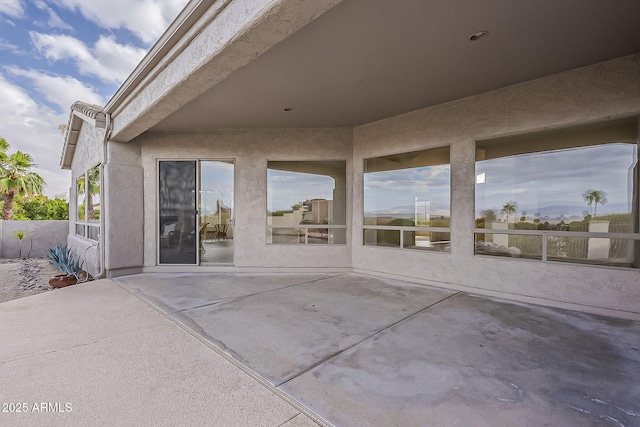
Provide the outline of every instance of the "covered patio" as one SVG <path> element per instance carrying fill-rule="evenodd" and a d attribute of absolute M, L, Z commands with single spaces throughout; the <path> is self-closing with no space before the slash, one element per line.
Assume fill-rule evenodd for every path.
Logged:
<path fill-rule="evenodd" d="M 90 282 L 0 304 L 0 375 L 3 379 L 2 398 L 8 410 L 0 412 L 1 425 L 188 425 L 293 427 L 398 425 L 403 426 L 499 425 L 632 426 L 640 422 L 640 323 L 487 298 L 357 274 L 330 274 L 154 273 Z"/>
<path fill-rule="evenodd" d="M 68 244 L 95 276 L 111 278 L 139 273 L 196 272 L 348 271 L 439 285 L 448 290 L 640 320 L 640 207 L 639 137 L 640 133 L 640 28 L 633 18 L 640 15 L 640 2 L 625 0 L 610 3 L 594 0 L 519 2 L 511 8 L 496 0 L 462 0 L 454 8 L 448 1 L 300 0 L 191 0 L 106 105 L 73 104 L 60 167 L 73 171 Z M 91 195 L 92 203 L 101 205 L 100 218 L 90 218 L 82 183 L 100 180 L 100 192 Z"/>
<path fill-rule="evenodd" d="M 507 425 L 637 425 L 640 421 L 640 323 L 483 297 L 400 281 L 350 273 L 306 274 L 200 273 L 151 273 L 118 278 L 114 281 L 208 343 L 259 380 L 319 415 L 328 423 L 336 426 L 377 425 L 469 425 L 484 426 Z"/>

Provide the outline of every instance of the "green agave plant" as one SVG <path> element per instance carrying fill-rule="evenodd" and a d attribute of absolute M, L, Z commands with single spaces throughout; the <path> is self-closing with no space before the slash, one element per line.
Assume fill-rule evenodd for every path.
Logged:
<path fill-rule="evenodd" d="M 80 271 L 81 267 L 79 258 L 75 256 L 67 245 L 59 245 L 47 249 L 48 257 L 56 268 L 62 273 L 76 276 L 79 279 L 78 275 Z"/>

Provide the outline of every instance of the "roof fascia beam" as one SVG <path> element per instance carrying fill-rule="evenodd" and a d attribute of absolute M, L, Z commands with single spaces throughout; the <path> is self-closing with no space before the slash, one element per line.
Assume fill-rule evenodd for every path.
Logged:
<path fill-rule="evenodd" d="M 132 86 L 117 92 L 122 94 L 113 97 L 105 108 L 105 112 L 111 115 L 113 127 L 110 139 L 119 142 L 127 142 L 144 132 L 189 102 L 227 78 L 227 77 L 344 0 L 315 0 L 311 2 L 296 0 L 217 0 L 205 11 L 197 11 L 202 14 L 195 25 L 184 22 L 185 26 L 194 26 L 183 31 L 174 30 L 177 39 L 179 34 L 184 34 L 180 40 L 172 40 L 174 47 L 167 49 L 168 55 L 159 60 L 149 61 L 138 72 L 141 77 L 128 83 Z"/>

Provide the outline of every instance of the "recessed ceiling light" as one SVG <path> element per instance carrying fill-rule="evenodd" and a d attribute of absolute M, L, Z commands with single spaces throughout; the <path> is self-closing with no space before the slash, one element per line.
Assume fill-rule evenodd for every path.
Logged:
<path fill-rule="evenodd" d="M 479 31 L 472 34 L 469 38 L 470 41 L 476 41 L 484 38 L 488 36 L 489 34 L 489 32 L 485 30 L 481 30 L 483 31 Z"/>

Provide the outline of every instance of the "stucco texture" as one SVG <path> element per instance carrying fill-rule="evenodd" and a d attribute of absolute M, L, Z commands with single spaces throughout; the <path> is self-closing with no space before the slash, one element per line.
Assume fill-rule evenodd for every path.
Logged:
<path fill-rule="evenodd" d="M 157 161 L 164 159 L 177 160 L 182 159 L 235 160 L 235 219 L 234 223 L 235 267 L 297 268 L 351 267 L 351 250 L 349 245 L 308 245 L 303 248 L 298 245 L 267 245 L 266 240 L 266 222 L 267 161 L 274 160 L 346 160 L 348 177 L 351 169 L 351 151 L 352 129 L 315 129 L 293 130 L 254 130 L 202 132 L 147 133 L 133 141 L 141 146 L 144 180 L 145 207 L 144 212 L 144 237 L 145 243 L 144 266 L 156 266 L 156 244 L 149 244 L 156 241 L 159 227 L 157 216 Z M 352 198 L 350 177 L 347 181 L 347 201 Z M 347 205 L 347 225 L 351 222 L 351 207 Z"/>
<path fill-rule="evenodd" d="M 108 237 L 106 266 L 127 275 L 132 270 L 163 271 L 189 268 L 166 266 L 164 270 L 157 266 L 158 212 L 158 188 L 157 161 L 162 160 L 233 160 L 235 164 L 234 266 L 226 269 L 353 269 L 359 272 L 391 276 L 448 288 L 595 312 L 605 312 L 627 317 L 640 317 L 640 276 L 636 270 L 518 260 L 474 255 L 475 140 L 583 124 L 640 114 L 640 54 L 618 59 L 504 88 L 354 128 L 298 129 L 262 129 L 168 132 L 146 132 L 127 143 L 110 142 L 108 149 L 105 192 L 108 209 L 106 216 Z M 363 159 L 368 158 L 450 145 L 451 179 L 451 253 L 437 253 L 362 246 L 363 181 Z M 347 168 L 347 245 L 270 245 L 266 244 L 267 164 L 268 160 L 345 160 Z M 74 177 L 96 163 L 98 134 L 78 147 L 73 167 Z M 147 108 L 155 108 L 149 97 Z"/>
<path fill-rule="evenodd" d="M 425 253 L 363 246 L 359 233 L 353 232 L 353 267 L 357 270 L 402 276 L 445 286 L 555 305 L 568 306 L 597 311 L 594 307 L 609 308 L 637 314 L 640 303 L 640 276 L 637 271 L 474 256 L 475 140 L 593 122 L 638 114 L 640 110 L 640 55 L 633 55 L 463 99 L 358 127 L 354 131 L 354 147 L 353 230 L 360 230 L 362 226 L 363 196 L 363 159 L 378 156 L 448 145 L 451 150 L 451 253 Z"/>
<path fill-rule="evenodd" d="M 65 242 L 79 258 L 83 261 L 83 268 L 91 274 L 96 275 L 100 272 L 101 268 L 100 258 L 97 246 L 97 242 L 89 240 L 75 234 L 75 220 L 77 217 L 77 208 L 76 179 L 81 176 L 90 169 L 103 162 L 103 153 L 105 129 L 96 127 L 83 121 L 71 165 L 72 174 L 72 178 L 69 196 L 69 235 Z"/>
<path fill-rule="evenodd" d="M 66 243 L 68 231 L 68 222 L 63 220 L 41 220 L 37 221 L 0 221 L 0 258 L 17 258 L 19 255 L 23 257 L 46 257 L 48 248 L 61 244 L 62 246 Z M 21 240 L 16 237 L 17 232 L 24 232 L 24 238 Z"/>

